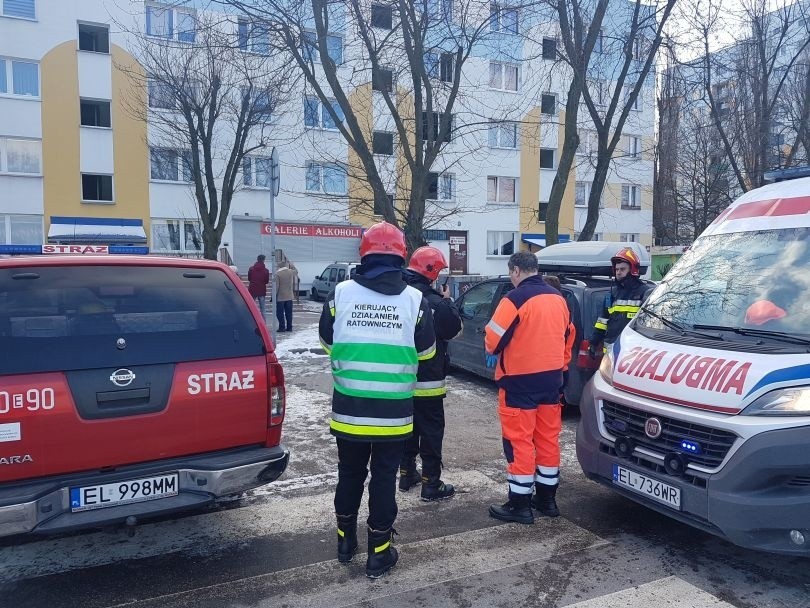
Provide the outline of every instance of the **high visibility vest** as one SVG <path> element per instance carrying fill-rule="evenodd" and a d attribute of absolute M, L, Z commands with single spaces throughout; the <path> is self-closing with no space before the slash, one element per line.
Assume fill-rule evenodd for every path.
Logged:
<path fill-rule="evenodd" d="M 364 287 L 353 281 L 346 281 L 337 285 L 330 308 L 334 318 L 333 339 L 330 356 L 335 391 L 350 398 L 349 411 L 333 412 L 330 427 L 335 434 L 364 439 L 394 439 L 400 436 L 406 437 L 413 432 L 412 407 L 406 409 L 410 415 L 404 415 L 403 407 L 394 407 L 393 401 L 401 402 L 413 398 L 420 355 L 430 357 L 435 349 L 435 345 L 429 353 L 418 353 L 414 341 L 415 330 L 421 314 L 422 293 L 409 286 L 399 295 L 384 295 Z M 386 401 L 390 401 L 392 407 L 386 408 Z"/>

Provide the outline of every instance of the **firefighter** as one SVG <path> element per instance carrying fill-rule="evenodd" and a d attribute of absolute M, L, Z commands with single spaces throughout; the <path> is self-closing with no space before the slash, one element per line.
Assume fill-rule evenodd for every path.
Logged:
<path fill-rule="evenodd" d="M 420 292 L 402 281 L 402 266 L 407 255 L 404 234 L 392 224 L 381 222 L 365 231 L 360 244 L 361 263 L 354 278 L 338 284 L 325 302 L 319 325 L 320 341 L 330 355 L 333 378 L 331 433 L 336 436 L 338 455 L 338 481 L 334 500 L 338 538 L 337 551 L 339 562 L 349 563 L 357 549 L 357 518 L 369 467 L 371 472 L 369 484 L 368 552 L 366 575 L 377 579 L 397 563 L 398 553 L 392 545 L 393 525 L 397 514 L 396 495 L 396 474 L 406 441 L 413 432 L 413 396 L 419 362 L 432 358 L 437 350 L 430 307 Z"/>
<path fill-rule="evenodd" d="M 432 501 L 450 498 L 456 493 L 453 485 L 444 483 L 440 478 L 442 462 L 442 446 L 445 424 L 443 399 L 446 395 L 446 376 L 449 365 L 448 342 L 461 332 L 462 324 L 459 312 L 451 298 L 446 283 L 439 291 L 431 286 L 437 279 L 440 271 L 448 267 L 443 253 L 434 247 L 424 246 L 415 250 L 403 275 L 404 281 L 421 292 L 431 307 L 437 346 L 436 356 L 419 364 L 416 387 L 414 394 L 414 435 L 407 441 L 400 469 L 399 490 L 406 491 L 421 482 L 421 500 Z M 422 471 L 420 475 L 416 468 L 415 458 L 417 454 L 421 457 Z"/>
<path fill-rule="evenodd" d="M 602 312 L 595 323 L 588 350 L 591 357 L 595 358 L 600 345 L 604 344 L 604 352 L 617 340 L 625 326 L 635 317 L 642 305 L 647 286 L 640 278 L 640 263 L 638 255 L 632 247 L 624 247 L 611 258 L 615 283 L 605 301 Z"/>
<path fill-rule="evenodd" d="M 485 345 L 487 353 L 497 355 L 495 378 L 498 389 L 498 408 L 502 429 L 504 453 L 507 461 L 508 501 L 501 506 L 491 505 L 489 514 L 499 520 L 530 524 L 534 522 L 533 508 L 550 518 L 560 515 L 555 498 L 559 481 L 561 413 L 559 394 L 566 360 L 567 336 L 570 329 L 570 314 L 563 296 L 539 277 L 537 258 L 530 252 L 518 252 L 509 257 L 508 266 L 510 279 L 514 287 L 499 303 L 491 320 L 485 328 Z"/>

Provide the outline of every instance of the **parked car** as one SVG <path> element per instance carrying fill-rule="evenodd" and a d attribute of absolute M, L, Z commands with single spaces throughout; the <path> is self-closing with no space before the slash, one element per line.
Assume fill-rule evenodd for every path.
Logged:
<path fill-rule="evenodd" d="M 610 257 L 627 243 L 599 242 L 598 248 L 587 242 L 549 246 L 537 254 L 541 272 L 557 274 L 561 281 L 562 294 L 566 301 L 577 332 L 569 368 L 569 378 L 564 393 L 564 403 L 578 407 L 581 398 L 583 387 L 599 367 L 601 356 L 594 359 L 588 355 L 589 337 L 606 298 L 610 293 L 612 279 L 607 275 L 610 271 Z M 505 276 L 487 280 L 471 287 L 457 300 L 464 325 L 462 333 L 448 344 L 451 365 L 487 378 L 494 378 L 494 369 L 486 367 L 486 356 L 484 346 L 484 330 L 501 298 L 513 289 L 510 279 Z M 648 263 L 646 255 L 641 261 L 645 272 Z M 655 286 L 654 282 L 648 281 L 651 292 Z"/>
<path fill-rule="evenodd" d="M 310 293 L 311 300 L 320 300 L 325 299 L 338 283 L 350 278 L 354 277 L 356 267 L 359 266 L 359 262 L 336 262 L 326 267 L 322 273 L 314 279 Z"/>
<path fill-rule="evenodd" d="M 219 262 L 154 257 L 78 256 L 11 258 L 0 260 L 0 375 L 0 536 L 22 533 L 47 533 L 126 522 L 130 526 L 145 518 L 197 508 L 276 480 L 287 467 L 289 452 L 280 442 L 285 409 L 284 376 L 260 313 L 234 271 Z"/>

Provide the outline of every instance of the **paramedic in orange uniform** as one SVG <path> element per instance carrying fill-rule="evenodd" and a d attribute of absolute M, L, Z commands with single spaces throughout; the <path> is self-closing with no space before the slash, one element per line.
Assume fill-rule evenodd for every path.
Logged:
<path fill-rule="evenodd" d="M 570 325 L 570 316 L 564 297 L 538 275 L 538 264 L 534 253 L 520 252 L 512 255 L 508 262 L 510 280 L 515 288 L 502 299 L 486 329 L 485 345 L 487 353 L 498 356 L 495 377 L 499 390 L 499 416 L 501 421 L 504 451 L 507 462 L 508 501 L 500 506 L 494 505 L 488 510 L 491 516 L 499 520 L 530 524 L 534 522 L 533 508 L 550 518 L 560 515 L 555 500 L 559 480 L 561 413 L 559 397 L 566 362 L 567 341 Z"/>

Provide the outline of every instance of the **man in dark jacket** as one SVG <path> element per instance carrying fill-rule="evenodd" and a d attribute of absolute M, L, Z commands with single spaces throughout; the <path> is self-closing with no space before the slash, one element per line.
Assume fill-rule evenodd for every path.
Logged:
<path fill-rule="evenodd" d="M 264 319 L 265 313 L 265 301 L 267 293 L 267 285 L 270 279 L 270 274 L 265 265 L 265 255 L 261 254 L 257 256 L 257 262 L 250 267 L 248 272 L 249 292 L 256 302 Z"/>
<path fill-rule="evenodd" d="M 611 290 L 610 295 L 606 297 L 602 312 L 594 325 L 594 330 L 590 339 L 589 352 L 592 358 L 596 357 L 599 347 L 604 343 L 604 350 L 616 341 L 624 328 L 635 316 L 642 306 L 647 286 L 640 278 L 640 263 L 638 255 L 632 247 L 624 247 L 611 260 L 613 268 L 615 283 Z"/>
<path fill-rule="evenodd" d="M 414 396 L 414 435 L 407 441 L 400 469 L 399 489 L 404 492 L 421 482 L 421 500 L 432 501 L 450 498 L 456 493 L 453 485 L 441 482 L 442 446 L 445 424 L 443 399 L 446 395 L 446 377 L 449 361 L 447 349 L 448 341 L 457 336 L 462 329 L 461 318 L 445 284 L 441 293 L 431 286 L 447 263 L 441 251 L 433 247 L 419 247 L 412 255 L 408 267 L 403 273 L 404 280 L 422 293 L 432 309 L 437 346 L 436 357 L 420 362 Z M 422 473 L 417 472 L 415 460 L 418 453 L 421 457 Z"/>
<path fill-rule="evenodd" d="M 381 222 L 368 229 L 361 238 L 360 251 L 361 263 L 353 279 L 338 284 L 325 302 L 319 325 L 320 341 L 330 355 L 333 378 L 332 416 L 329 430 L 337 437 L 338 459 L 338 481 L 334 500 L 338 530 L 338 560 L 343 563 L 350 562 L 358 546 L 356 530 L 358 514 L 370 463 L 367 577 L 377 578 L 389 570 L 398 561 L 398 553 L 392 545 L 393 525 L 397 514 L 396 495 L 396 473 L 406 441 L 413 433 L 413 398 L 419 362 L 435 357 L 436 347 L 431 310 L 421 293 L 403 281 L 401 271 L 407 253 L 404 234 L 392 224 Z"/>

